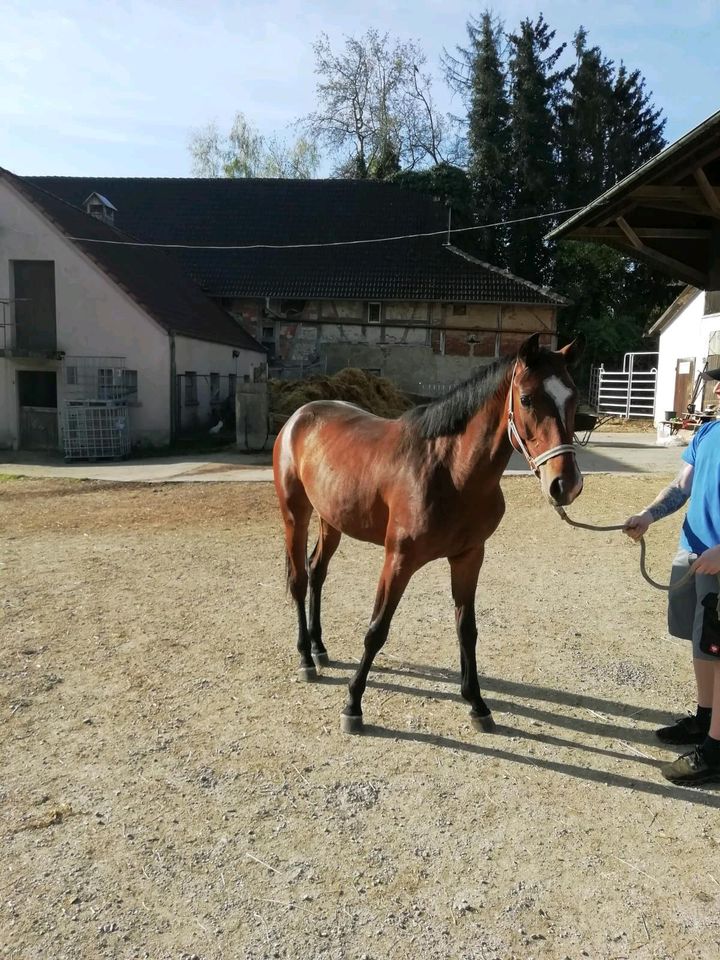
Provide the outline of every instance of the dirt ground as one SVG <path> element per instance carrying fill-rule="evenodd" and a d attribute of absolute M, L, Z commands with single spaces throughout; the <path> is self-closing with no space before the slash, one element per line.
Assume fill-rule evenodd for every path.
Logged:
<path fill-rule="evenodd" d="M 506 518 L 489 545 L 477 600 L 482 687 L 500 725 L 496 734 L 475 733 L 458 692 L 458 668 L 447 564 L 438 561 L 416 575 L 400 607 L 364 700 L 367 734 L 358 738 L 340 734 L 345 684 L 361 650 L 381 558 L 378 549 L 344 539 L 331 567 L 324 600 L 325 639 L 335 663 L 316 684 L 297 683 L 294 610 L 286 597 L 279 521 L 270 484 L 108 485 L 90 481 L 10 480 L 0 483 L 0 844 L 0 957 L 15 960 L 219 960 L 279 958 L 350 960 L 480 960 L 717 958 L 720 944 L 720 790 L 672 788 L 657 767 L 676 754 L 653 740 L 652 729 L 684 711 L 694 698 L 688 649 L 665 635 L 663 595 L 647 586 L 638 574 L 638 549 L 619 534 L 571 530 L 544 504 L 533 478 L 508 478 Z M 591 476 L 570 515 L 589 522 L 616 523 L 650 500 L 668 478 L 656 476 Z M 680 519 L 677 515 L 652 529 L 648 546 L 649 571 L 664 582 Z"/>

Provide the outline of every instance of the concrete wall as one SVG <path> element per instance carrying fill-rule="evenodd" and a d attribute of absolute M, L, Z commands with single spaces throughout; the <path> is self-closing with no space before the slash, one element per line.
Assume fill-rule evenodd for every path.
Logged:
<path fill-rule="evenodd" d="M 358 367 L 378 372 L 409 392 L 421 394 L 431 391 L 434 386 L 449 385 L 465 379 L 482 367 L 492 362 L 493 357 L 478 357 L 444 356 L 434 353 L 424 346 L 373 345 L 354 344 L 350 347 L 344 344 L 328 344 L 323 345 L 322 356 L 327 357 L 327 373 L 332 374 L 348 366 Z"/>
<path fill-rule="evenodd" d="M 720 314 L 704 315 L 705 292 L 699 292 L 660 335 L 657 385 L 655 403 L 655 422 L 662 420 L 666 410 L 674 409 L 675 384 L 677 361 L 685 359 L 695 359 L 695 377 L 702 371 L 710 349 L 710 340 L 713 333 L 720 331 Z M 698 407 L 702 402 L 702 390 L 697 399 Z"/>

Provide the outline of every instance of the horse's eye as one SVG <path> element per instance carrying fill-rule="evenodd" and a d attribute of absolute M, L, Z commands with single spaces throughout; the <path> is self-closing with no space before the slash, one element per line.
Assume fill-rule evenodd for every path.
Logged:
<path fill-rule="evenodd" d="M 528 395 L 520 395 L 520 402 L 523 407 L 528 408 L 532 407 L 532 398 Z"/>

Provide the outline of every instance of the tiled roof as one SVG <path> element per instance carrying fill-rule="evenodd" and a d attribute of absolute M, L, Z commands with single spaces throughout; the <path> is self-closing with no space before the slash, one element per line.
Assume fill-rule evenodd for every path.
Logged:
<path fill-rule="evenodd" d="M 77 245 L 115 282 L 151 316 L 166 329 L 177 334 L 264 353 L 264 348 L 256 341 L 227 313 L 201 291 L 174 259 L 160 249 L 73 240 Z M 90 240 L 133 240 L 129 236 L 78 209 L 27 179 L 16 176 L 0 168 L 0 179 L 5 179 L 50 220 L 69 238 L 84 237 Z"/>
<path fill-rule="evenodd" d="M 143 242 L 212 247 L 279 245 L 287 249 L 168 249 L 205 292 L 218 297 L 275 297 L 288 298 L 412 300 L 563 304 L 562 296 L 467 257 L 445 245 L 448 212 L 444 204 L 429 196 L 389 183 L 343 180 L 199 179 L 32 177 L 27 180 L 77 206 L 92 192 L 103 194 L 116 208 L 115 225 Z M 437 231 L 438 236 L 351 245 L 348 241 L 374 239 Z M 342 244 L 292 249 L 291 244 Z"/>

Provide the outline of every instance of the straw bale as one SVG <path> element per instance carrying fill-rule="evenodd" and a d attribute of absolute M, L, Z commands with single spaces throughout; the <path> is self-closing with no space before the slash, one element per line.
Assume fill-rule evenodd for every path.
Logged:
<path fill-rule="evenodd" d="M 273 414 L 280 417 L 288 417 L 303 404 L 315 400 L 341 400 L 355 404 L 368 411 L 382 417 L 393 418 L 398 416 L 412 405 L 406 396 L 391 381 L 356 368 L 346 368 L 332 376 L 315 375 L 303 380 L 287 381 L 271 381 L 271 399 Z"/>

